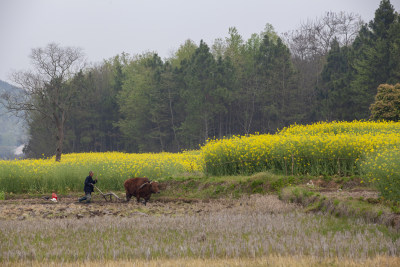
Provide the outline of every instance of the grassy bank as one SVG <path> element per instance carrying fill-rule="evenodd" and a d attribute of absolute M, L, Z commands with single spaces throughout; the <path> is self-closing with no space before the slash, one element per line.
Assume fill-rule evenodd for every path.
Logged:
<path fill-rule="evenodd" d="M 245 194 L 253 194 L 258 193 L 262 194 L 269 193 L 278 193 L 283 187 L 291 185 L 304 183 L 310 177 L 300 176 L 287 176 L 277 175 L 270 172 L 262 172 L 253 175 L 223 176 L 202 176 L 174 177 L 159 179 L 162 190 L 160 197 L 166 197 L 177 198 L 177 197 L 202 199 L 230 197 L 237 198 Z"/>
<path fill-rule="evenodd" d="M 158 179 L 156 180 L 160 183 L 161 194 L 153 196 L 152 198 L 162 197 L 167 198 L 183 198 L 198 199 L 219 198 L 230 197 L 237 198 L 245 194 L 266 193 L 277 193 L 284 187 L 303 183 L 309 179 L 309 176 L 285 176 L 279 175 L 269 172 L 262 172 L 251 175 L 223 176 L 204 176 L 203 174 L 179 176 L 170 176 Z M 42 192 L 30 191 L 23 193 L 4 192 L 4 199 L 19 198 L 40 197 L 51 194 L 52 190 Z M 112 191 L 118 193 L 118 195 L 124 195 L 123 181 L 116 181 L 117 185 L 110 187 L 109 182 L 105 182 L 103 179 L 99 179 L 99 183 L 95 185 L 104 192 Z M 60 190 L 58 196 L 66 195 L 73 196 L 77 196 L 82 194 L 83 186 L 83 179 L 81 179 L 76 190 Z"/>
<path fill-rule="evenodd" d="M 295 203 L 299 203 L 305 207 L 305 211 L 316 212 L 321 212 L 338 217 L 347 218 L 361 218 L 371 223 L 376 223 L 400 230 L 400 207 L 397 202 L 383 201 L 382 199 L 370 198 L 365 199 L 362 197 L 355 199 L 352 197 L 348 197 L 344 199 L 340 199 L 333 197 L 328 197 L 323 194 L 304 187 L 293 186 L 284 188 L 280 193 L 280 198 L 285 201 Z"/>

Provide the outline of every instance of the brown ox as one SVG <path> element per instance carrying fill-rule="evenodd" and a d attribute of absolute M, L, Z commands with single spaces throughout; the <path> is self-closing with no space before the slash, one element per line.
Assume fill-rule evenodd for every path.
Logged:
<path fill-rule="evenodd" d="M 129 201 L 133 195 L 137 200 L 138 203 L 141 197 L 144 199 L 144 204 L 146 205 L 150 198 L 151 194 L 156 193 L 160 193 L 157 182 L 151 181 L 147 178 L 144 178 L 139 177 L 135 178 L 131 178 L 125 181 L 124 184 L 125 189 L 126 193 L 126 200 Z"/>

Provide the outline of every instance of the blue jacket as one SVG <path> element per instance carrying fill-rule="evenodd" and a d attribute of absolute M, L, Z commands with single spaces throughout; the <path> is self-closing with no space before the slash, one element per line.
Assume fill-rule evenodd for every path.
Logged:
<path fill-rule="evenodd" d="M 97 183 L 97 179 L 95 180 L 93 180 L 93 179 L 90 175 L 86 177 L 84 185 L 84 190 L 85 194 L 91 193 L 94 192 L 94 188 L 92 184 L 93 184 Z"/>

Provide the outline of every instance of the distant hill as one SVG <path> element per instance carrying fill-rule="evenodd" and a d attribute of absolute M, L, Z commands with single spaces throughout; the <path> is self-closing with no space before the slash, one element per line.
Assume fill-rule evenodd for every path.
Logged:
<path fill-rule="evenodd" d="M 11 158 L 15 157 L 15 150 L 26 142 L 27 137 L 26 132 L 25 122 L 19 118 L 12 114 L 8 113 L 6 108 L 1 104 L 0 105 L 0 158 L 4 159 L 7 158 Z M 0 95 L 5 92 L 12 92 L 16 90 L 22 90 L 4 81 L 0 80 Z"/>
<path fill-rule="evenodd" d="M 18 90 L 19 88 L 12 85 L 4 81 L 0 80 L 0 91 L 7 91 Z"/>

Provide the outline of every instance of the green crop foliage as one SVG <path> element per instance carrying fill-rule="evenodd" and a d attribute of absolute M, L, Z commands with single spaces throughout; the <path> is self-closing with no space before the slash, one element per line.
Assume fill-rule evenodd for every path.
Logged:
<path fill-rule="evenodd" d="M 400 150 L 395 148 L 388 150 L 378 150 L 374 153 L 369 155 L 360 165 L 367 177 L 365 182 L 376 186 L 379 191 L 381 196 L 385 199 L 400 203 L 400 163 L 399 159 L 400 155 Z"/>

